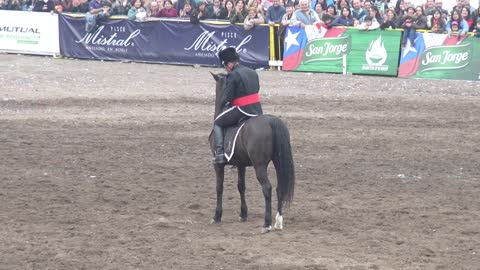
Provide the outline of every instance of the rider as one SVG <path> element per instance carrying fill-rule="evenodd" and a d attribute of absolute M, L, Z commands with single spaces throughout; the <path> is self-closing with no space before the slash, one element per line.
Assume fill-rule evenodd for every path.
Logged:
<path fill-rule="evenodd" d="M 239 63 L 240 58 L 235 48 L 229 47 L 219 52 L 218 56 L 227 73 L 226 84 L 221 103 L 228 108 L 215 118 L 213 130 L 214 131 L 215 149 L 216 147 L 214 163 L 221 164 L 226 162 L 223 145 L 224 141 L 224 129 L 237 123 L 243 118 L 247 117 L 251 117 L 263 114 L 258 93 L 260 88 L 258 75 L 255 70 L 249 68 Z"/>

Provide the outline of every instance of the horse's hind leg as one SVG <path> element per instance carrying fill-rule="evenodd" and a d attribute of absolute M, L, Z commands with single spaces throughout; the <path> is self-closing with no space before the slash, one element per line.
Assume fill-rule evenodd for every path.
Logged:
<path fill-rule="evenodd" d="M 262 233 L 266 233 L 270 231 L 271 231 L 272 227 L 271 226 L 272 222 L 271 211 L 272 213 L 271 206 L 271 201 L 272 188 L 270 182 L 268 178 L 267 169 L 268 163 L 267 165 L 263 165 L 255 166 L 256 176 L 258 180 L 262 187 L 262 191 L 264 195 L 265 201 L 265 219 L 264 224 L 262 229 Z"/>
<path fill-rule="evenodd" d="M 245 176 L 246 168 L 244 167 L 238 167 L 238 185 L 237 183 L 238 190 L 240 194 L 241 203 L 240 214 L 240 221 L 244 222 L 247 221 L 248 217 L 248 209 L 245 198 L 245 192 L 246 188 L 245 183 Z"/>
<path fill-rule="evenodd" d="M 277 230 L 283 230 L 283 221 L 282 210 L 283 202 L 282 204 L 282 199 L 279 192 L 279 190 L 278 186 L 276 190 L 277 194 L 277 203 L 278 201 L 277 209 L 277 213 L 276 215 L 274 228 Z"/>

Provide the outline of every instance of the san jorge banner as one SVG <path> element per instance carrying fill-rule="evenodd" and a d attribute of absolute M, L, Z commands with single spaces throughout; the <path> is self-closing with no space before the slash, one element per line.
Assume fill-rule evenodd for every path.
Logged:
<path fill-rule="evenodd" d="M 315 26 L 308 26 L 304 28 L 296 27 L 288 27 L 285 42 L 284 51 L 283 70 L 308 71 L 342 73 L 345 64 L 346 66 L 346 72 L 358 74 L 368 74 L 397 76 L 399 56 L 398 54 L 401 35 L 401 31 L 362 31 L 352 28 L 333 28 L 323 32 L 319 32 Z"/>
<path fill-rule="evenodd" d="M 465 80 L 480 81 L 480 39 L 471 36 L 458 38 L 455 36 L 449 36 L 445 34 L 422 33 L 418 33 L 413 45 L 409 40 L 401 52 L 399 72 L 399 77 L 446 79 Z"/>
<path fill-rule="evenodd" d="M 265 26 L 257 26 L 247 32 L 242 26 L 226 24 L 192 24 L 188 21 L 180 20 L 170 20 L 139 22 L 124 20 L 109 20 L 103 23 L 93 33 L 86 33 L 85 28 L 85 19 L 59 15 L 60 33 L 60 53 L 66 57 L 111 60 L 127 60 L 131 61 L 182 64 L 197 64 L 207 66 L 220 66 L 216 53 L 224 47 L 235 47 L 240 54 L 242 63 L 253 68 L 268 67 L 269 55 L 269 28 Z"/>

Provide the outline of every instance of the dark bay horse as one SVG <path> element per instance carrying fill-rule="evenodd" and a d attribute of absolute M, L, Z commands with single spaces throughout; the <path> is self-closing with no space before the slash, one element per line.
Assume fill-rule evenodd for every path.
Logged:
<path fill-rule="evenodd" d="M 232 165 L 238 168 L 238 188 L 240 195 L 241 202 L 240 213 L 240 221 L 247 221 L 247 207 L 245 199 L 245 177 L 246 167 L 252 166 L 255 170 L 256 176 L 261 186 L 265 200 L 265 213 L 264 224 L 262 228 L 262 234 L 272 230 L 272 187 L 268 178 L 267 168 L 271 160 L 273 162 L 277 177 L 277 213 L 274 228 L 279 230 L 283 230 L 283 221 L 282 212 L 283 206 L 291 202 L 293 198 L 295 181 L 294 166 L 291 149 L 289 132 L 287 126 L 279 118 L 268 115 L 262 115 L 248 119 L 241 130 L 237 138 L 233 156 L 227 164 L 214 164 L 216 175 L 216 180 L 217 204 L 215 214 L 212 222 L 217 223 L 221 223 L 222 213 L 222 199 L 223 193 L 224 171 L 225 165 Z M 226 80 L 226 74 L 212 74 L 216 82 L 216 97 L 214 119 L 222 112 L 221 96 L 222 98 Z M 214 153 L 215 149 L 213 137 L 211 132 L 209 139 L 212 153 Z"/>

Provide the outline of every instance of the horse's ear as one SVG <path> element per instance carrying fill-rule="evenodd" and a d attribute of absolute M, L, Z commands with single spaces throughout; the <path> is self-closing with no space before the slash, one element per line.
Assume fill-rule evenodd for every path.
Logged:
<path fill-rule="evenodd" d="M 210 72 L 214 79 L 217 81 L 219 80 L 219 75 L 215 74 L 212 72 Z"/>

